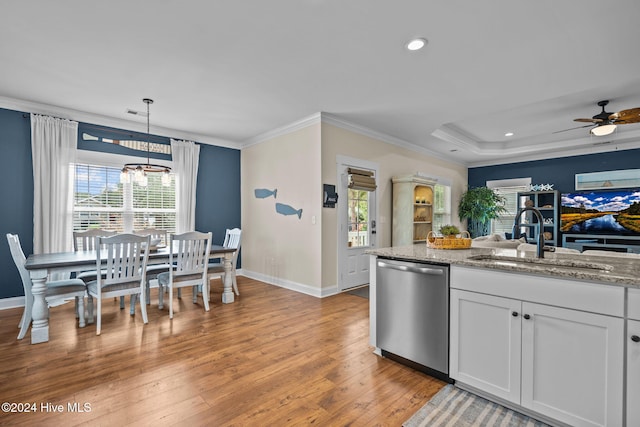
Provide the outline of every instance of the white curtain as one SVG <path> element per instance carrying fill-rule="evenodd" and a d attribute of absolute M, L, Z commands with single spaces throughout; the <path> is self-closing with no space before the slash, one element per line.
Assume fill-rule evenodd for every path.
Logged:
<path fill-rule="evenodd" d="M 72 250 L 72 214 L 73 206 L 71 165 L 75 163 L 77 144 L 78 123 L 72 121 L 45 116 L 31 114 L 31 139 L 34 185 L 34 220 L 33 247 L 34 253 L 46 253 Z"/>
<path fill-rule="evenodd" d="M 191 141 L 184 141 L 171 139 L 172 160 L 173 170 L 175 174 L 176 190 L 177 221 L 176 228 L 176 233 L 182 233 L 195 230 L 195 217 L 196 195 L 197 178 L 200 146 Z"/>

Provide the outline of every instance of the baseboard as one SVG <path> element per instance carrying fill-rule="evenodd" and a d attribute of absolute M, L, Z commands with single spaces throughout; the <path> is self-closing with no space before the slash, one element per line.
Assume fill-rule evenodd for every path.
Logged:
<path fill-rule="evenodd" d="M 249 271 L 242 269 L 238 269 L 236 273 L 239 276 L 243 276 L 294 291 L 320 298 L 331 296 L 340 293 L 336 285 L 329 288 L 324 288 L 320 289 L 307 285 L 283 279 L 265 275 L 260 273 Z M 24 296 L 19 297 L 13 297 L 0 299 L 0 310 L 9 309 L 19 307 L 24 307 Z"/>
<path fill-rule="evenodd" d="M 2 310 L 20 307 L 24 307 L 25 303 L 24 299 L 24 295 L 19 297 L 15 297 L 5 298 L 0 299 L 0 310 Z"/>
<path fill-rule="evenodd" d="M 331 296 L 339 293 L 337 286 L 322 289 L 276 277 L 271 276 L 256 272 L 241 269 L 236 272 L 239 275 L 264 282 L 273 285 L 301 293 L 320 298 Z"/>

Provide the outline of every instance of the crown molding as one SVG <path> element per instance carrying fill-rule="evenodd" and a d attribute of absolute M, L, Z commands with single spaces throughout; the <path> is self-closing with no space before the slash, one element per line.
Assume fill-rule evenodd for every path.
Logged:
<path fill-rule="evenodd" d="M 421 154 L 427 155 L 451 163 L 459 165 L 466 166 L 466 163 L 455 160 L 442 154 L 392 136 L 372 130 L 368 128 L 348 122 L 329 113 L 321 113 L 322 122 L 336 126 L 371 138 Z"/>
<path fill-rule="evenodd" d="M 317 123 L 325 123 L 365 136 L 415 152 L 437 158 L 444 161 L 459 165 L 466 166 L 466 164 L 447 157 L 441 154 L 402 140 L 347 121 L 329 113 L 322 112 L 318 112 L 289 124 L 261 134 L 246 140 L 243 146 L 245 148 L 264 142 L 277 137 L 291 133 Z"/>
<path fill-rule="evenodd" d="M 65 119 L 121 129 L 134 131 L 142 133 L 146 133 L 146 125 L 142 123 L 100 115 L 54 105 L 41 103 L 0 96 L 0 108 L 30 113 L 48 115 Z M 187 132 L 158 126 L 153 126 L 153 134 L 170 138 L 194 141 L 203 144 L 218 146 L 228 148 L 239 149 L 243 146 L 239 143 L 205 135 Z"/>
<path fill-rule="evenodd" d="M 567 150 L 563 150 L 550 153 L 539 152 L 526 155 L 519 155 L 515 157 L 509 157 L 469 163 L 467 166 L 470 168 L 501 165 L 514 163 L 518 163 L 532 161 L 544 160 L 594 154 L 636 149 L 640 149 L 640 139 L 634 139 L 630 141 L 609 141 L 594 143 L 578 148 L 570 146 Z"/>
<path fill-rule="evenodd" d="M 274 138 L 288 134 L 315 124 L 320 123 L 321 119 L 321 113 L 315 113 L 305 117 L 294 122 L 263 133 L 248 139 L 242 144 L 242 148 L 246 148 L 258 144 L 262 143 Z"/>

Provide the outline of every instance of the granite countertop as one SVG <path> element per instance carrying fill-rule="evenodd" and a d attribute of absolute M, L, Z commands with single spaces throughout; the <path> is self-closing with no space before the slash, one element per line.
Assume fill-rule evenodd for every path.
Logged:
<path fill-rule="evenodd" d="M 640 258 L 634 257 L 609 256 L 545 252 L 544 259 L 536 259 L 535 252 L 510 249 L 474 248 L 458 250 L 429 249 L 426 244 L 414 244 L 416 245 L 373 249 L 365 252 L 369 254 L 389 258 L 467 266 L 488 269 L 493 269 L 549 276 L 554 276 L 594 282 L 640 288 Z"/>

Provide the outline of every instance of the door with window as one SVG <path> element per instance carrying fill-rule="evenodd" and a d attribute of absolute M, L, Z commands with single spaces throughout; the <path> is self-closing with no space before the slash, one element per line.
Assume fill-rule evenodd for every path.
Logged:
<path fill-rule="evenodd" d="M 377 174 L 377 166 L 370 163 L 351 159 L 349 163 L 339 163 L 338 167 L 340 187 L 340 193 L 344 198 L 338 204 L 339 226 L 338 247 L 338 290 L 344 290 L 363 285 L 369 284 L 369 255 L 364 252 L 375 245 L 376 222 L 375 218 L 376 204 L 376 189 L 375 178 Z"/>

